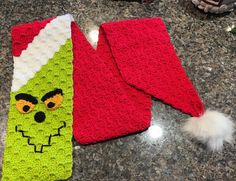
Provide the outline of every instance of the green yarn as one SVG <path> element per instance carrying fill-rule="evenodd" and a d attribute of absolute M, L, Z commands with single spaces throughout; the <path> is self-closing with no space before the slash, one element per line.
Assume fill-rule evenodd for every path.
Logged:
<path fill-rule="evenodd" d="M 70 38 L 67 41 L 54 56 L 47 64 L 42 66 L 40 71 L 36 73 L 34 77 L 30 80 L 16 92 L 11 92 L 11 97 L 9 114 L 7 136 L 4 156 L 3 173 L 2 181 L 21 180 L 57 180 L 66 179 L 71 176 L 72 170 L 72 99 L 73 93 L 72 70 L 72 60 L 73 56 L 72 51 L 72 42 Z M 20 93 L 27 93 L 37 98 L 38 102 L 35 106 L 32 112 L 25 114 L 20 113 L 16 108 L 16 103 L 15 96 Z M 57 88 L 62 89 L 64 98 L 60 107 L 55 110 L 48 110 L 41 99 L 47 92 L 55 90 Z M 34 120 L 34 114 L 40 111 L 45 112 L 46 118 L 44 122 L 39 123 Z M 42 145 L 47 145 L 49 141 L 49 136 L 57 134 L 59 129 L 60 135 L 51 137 L 50 146 L 44 146 L 41 153 L 36 153 L 34 149 L 35 144 L 37 150 L 39 151 Z M 16 125 L 18 130 L 24 130 L 24 136 L 30 136 L 30 143 L 34 145 L 28 145 L 28 137 L 23 137 L 22 132 L 16 131 Z M 64 121 L 66 125 L 64 128 Z"/>

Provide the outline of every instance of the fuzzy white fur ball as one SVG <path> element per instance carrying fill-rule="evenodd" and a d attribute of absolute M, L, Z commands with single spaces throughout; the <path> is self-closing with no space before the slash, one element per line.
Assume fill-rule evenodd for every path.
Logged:
<path fill-rule="evenodd" d="M 233 139 L 234 128 L 234 124 L 232 120 L 228 117 L 222 113 L 215 111 L 207 110 L 202 116 L 198 117 L 192 117 L 188 119 L 187 120 L 183 128 L 184 131 L 193 137 L 194 137 L 198 140 L 206 144 L 207 144 L 208 148 L 213 151 L 218 151 L 222 149 L 223 147 L 224 142 L 232 143 Z"/>

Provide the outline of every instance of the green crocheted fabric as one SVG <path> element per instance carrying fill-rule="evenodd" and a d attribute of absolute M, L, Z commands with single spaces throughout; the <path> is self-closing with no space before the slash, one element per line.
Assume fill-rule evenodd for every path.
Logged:
<path fill-rule="evenodd" d="M 66 179 L 71 176 L 72 168 L 72 98 L 73 94 L 72 75 L 72 42 L 70 38 L 65 45 L 61 46 L 59 51 L 54 54 L 53 58 L 50 59 L 47 64 L 42 66 L 40 70 L 24 85 L 17 92 L 11 92 L 11 96 L 6 144 L 4 156 L 3 173 L 2 181 L 15 180 L 19 181 L 22 180 L 57 180 Z M 25 107 L 23 104 L 29 100 L 35 104 L 28 103 Z M 21 109 L 27 113 L 25 114 L 21 113 Z"/>

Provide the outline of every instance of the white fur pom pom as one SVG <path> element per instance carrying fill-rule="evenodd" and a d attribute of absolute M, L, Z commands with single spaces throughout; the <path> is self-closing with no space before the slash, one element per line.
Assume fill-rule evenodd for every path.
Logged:
<path fill-rule="evenodd" d="M 194 137 L 200 141 L 207 144 L 208 148 L 212 150 L 213 151 L 218 151 L 222 149 L 224 141 L 230 143 L 234 140 L 232 138 L 234 131 L 234 124 L 231 119 L 222 113 L 215 111 L 207 110 L 202 116 L 198 117 L 192 117 L 188 119 L 183 128 L 183 130 L 193 137 Z"/>

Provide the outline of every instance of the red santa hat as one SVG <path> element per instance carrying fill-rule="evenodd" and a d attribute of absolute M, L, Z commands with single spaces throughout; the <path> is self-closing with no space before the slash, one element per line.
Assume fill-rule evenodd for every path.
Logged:
<path fill-rule="evenodd" d="M 88 103 L 89 99 L 83 100 L 82 96 L 74 96 L 75 102 L 74 113 L 78 112 L 80 121 L 74 121 L 74 133 L 75 137 L 79 142 L 86 143 L 100 141 L 143 130 L 150 126 L 150 117 L 146 116 L 151 106 L 146 104 L 151 96 L 155 97 L 181 111 L 192 116 L 185 123 L 183 127 L 184 131 L 207 145 L 212 150 L 220 150 L 223 146 L 224 142 L 231 142 L 234 129 L 234 125 L 231 119 L 225 115 L 216 111 L 205 110 L 204 105 L 192 83 L 185 72 L 178 58 L 171 42 L 165 26 L 161 18 L 147 18 L 136 20 L 127 20 L 123 21 L 106 23 L 102 24 L 100 28 L 97 48 L 95 51 L 88 43 L 79 29 L 77 25 L 72 26 L 72 36 L 74 43 L 75 69 L 78 75 L 74 74 L 74 79 L 78 84 L 82 84 L 87 86 L 86 91 L 82 91 L 75 85 L 75 92 L 79 92 L 83 95 L 87 94 L 90 98 L 93 97 L 91 104 L 97 99 L 102 99 L 103 105 L 111 105 L 114 109 L 109 110 L 108 119 L 113 120 L 112 123 L 104 121 L 107 117 L 103 116 L 103 112 L 107 112 L 107 110 L 100 110 L 95 106 L 93 110 L 95 111 L 89 120 L 87 116 L 83 116 L 79 109 L 87 109 L 88 113 L 90 108 L 84 104 Z M 85 122 L 91 122 L 92 126 L 96 125 L 94 130 L 99 137 L 93 135 L 94 140 L 88 138 L 88 133 L 84 131 L 80 126 L 91 127 Z M 120 106 L 123 101 L 119 101 L 122 90 L 125 94 L 127 103 Z M 140 92 L 140 95 L 129 92 L 127 85 Z M 119 82 L 119 87 L 114 83 L 110 85 L 105 83 L 111 80 L 115 82 Z M 85 75 L 91 75 L 89 81 L 82 77 Z M 87 66 L 91 67 L 88 74 L 86 74 L 87 70 L 83 71 Z M 118 132 L 109 132 L 109 129 L 116 130 L 119 128 Z M 111 92 L 113 93 L 113 97 L 105 96 Z M 118 114 L 120 115 L 118 120 L 114 119 Z M 97 92 L 92 94 L 88 89 Z M 99 66 L 100 62 L 107 66 Z M 101 82 L 103 82 L 102 88 L 99 88 Z M 116 70 L 118 70 L 119 75 L 115 74 Z M 146 95 L 146 100 L 141 94 Z M 105 75 L 101 74 L 102 69 Z M 132 105 L 133 110 L 129 111 Z M 88 61 L 83 63 L 83 59 Z M 116 89 L 121 90 L 117 93 Z M 88 57 L 88 51 L 91 56 Z M 116 122 L 119 122 L 119 127 Z"/>

